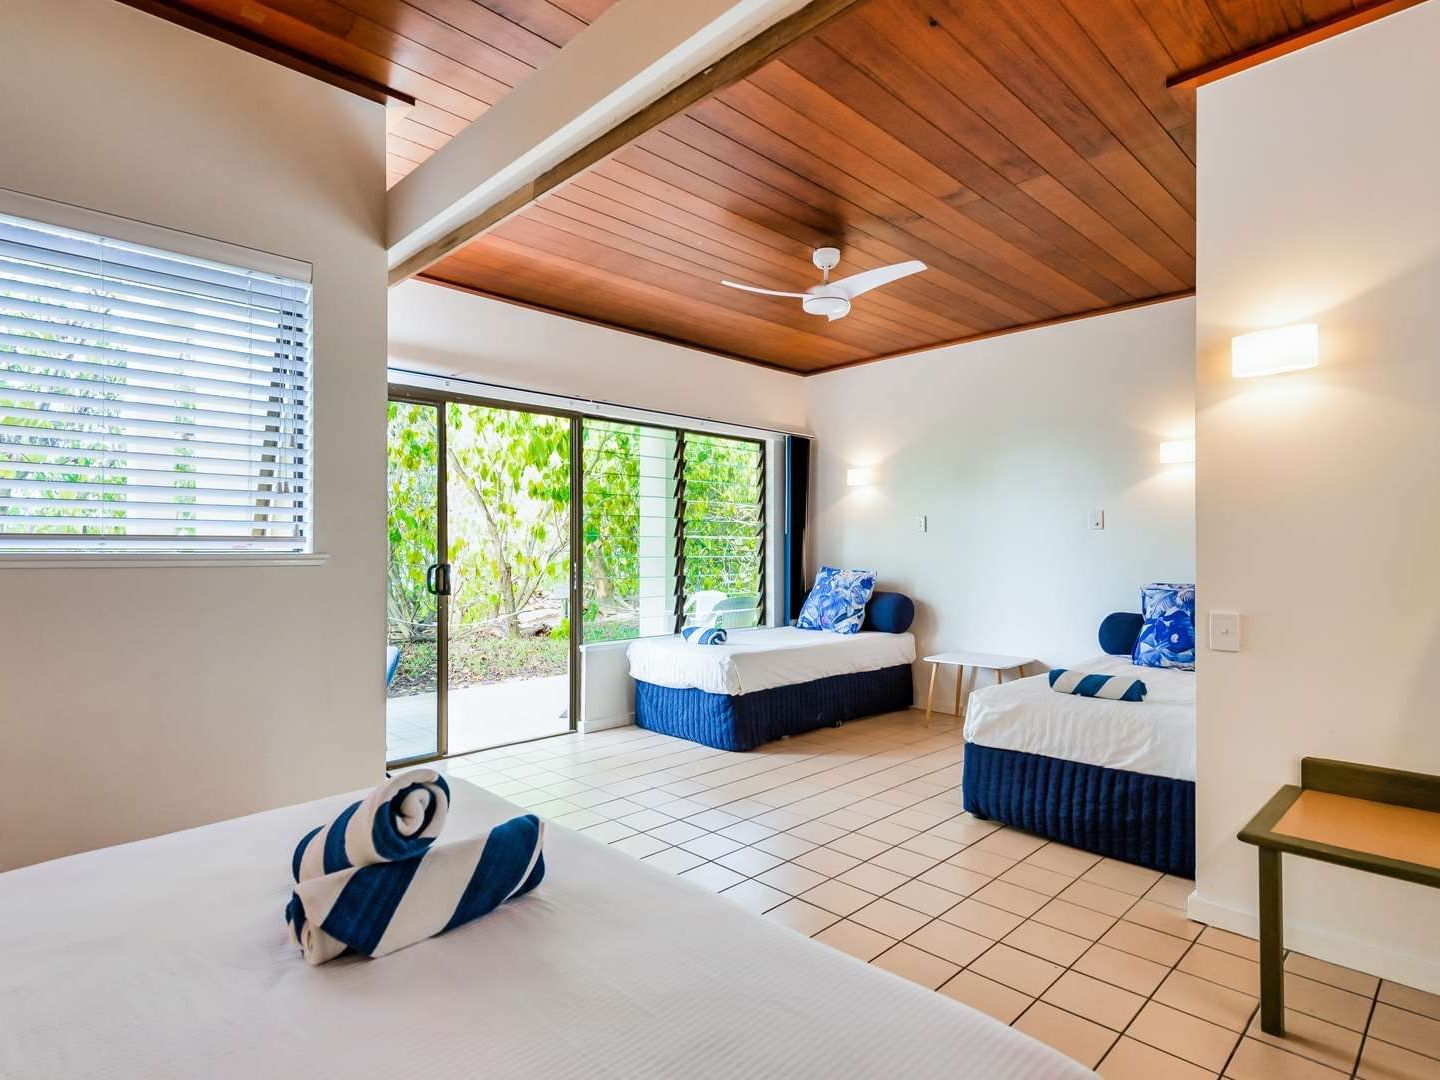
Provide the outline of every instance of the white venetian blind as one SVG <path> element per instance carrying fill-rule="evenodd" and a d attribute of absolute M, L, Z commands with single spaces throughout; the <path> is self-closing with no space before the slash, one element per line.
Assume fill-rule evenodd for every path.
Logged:
<path fill-rule="evenodd" d="M 0 213 L 0 551 L 212 552 L 219 551 L 309 552 L 310 548 L 311 466 L 310 282 L 131 243 Z"/>

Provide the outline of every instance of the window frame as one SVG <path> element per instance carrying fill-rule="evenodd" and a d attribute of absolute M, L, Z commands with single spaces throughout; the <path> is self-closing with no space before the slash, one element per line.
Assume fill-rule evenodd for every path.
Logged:
<path fill-rule="evenodd" d="M 305 437 L 305 522 L 293 550 L 267 550 L 264 545 L 223 549 L 224 539 L 211 545 L 189 543 L 181 536 L 145 541 L 126 550 L 124 536 L 105 538 L 100 535 L 77 534 L 67 543 L 65 534 L 55 534 L 55 544 L 0 550 L 0 568 L 129 567 L 297 566 L 323 564 L 329 556 L 316 550 L 315 449 L 315 392 L 316 378 L 314 288 L 312 264 L 274 253 L 0 187 L 0 214 L 55 228 L 83 233 L 119 243 L 151 248 L 163 254 L 220 264 L 234 269 L 287 279 L 308 288 L 306 336 L 306 389 L 302 400 Z"/>

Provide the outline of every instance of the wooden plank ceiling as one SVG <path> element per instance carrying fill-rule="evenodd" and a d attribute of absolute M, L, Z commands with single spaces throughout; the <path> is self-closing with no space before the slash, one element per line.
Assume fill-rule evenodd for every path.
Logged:
<path fill-rule="evenodd" d="M 163 16 L 172 13 L 180 22 L 194 16 L 233 29 L 415 100 L 413 108 L 395 111 L 387 137 L 387 182 L 391 186 L 472 122 L 616 1 L 607 0 L 371 0 L 123 0 Z"/>
<path fill-rule="evenodd" d="M 1194 286 L 1194 90 L 1166 88 L 1166 80 L 1367 4 L 1345 0 L 866 0 L 748 77 L 664 122 L 610 158 L 430 267 L 422 276 L 482 293 L 806 374 L 920 348 L 1186 293 Z M 414 110 L 391 126 L 391 183 L 455 134 L 614 0 L 163 0 L 221 18 L 416 98 Z M 831 243 L 844 251 L 838 276 L 915 257 L 931 269 L 861 297 L 848 317 L 832 323 L 801 313 L 798 301 L 745 294 L 719 285 L 721 277 L 797 292 L 818 281 L 809 250 Z"/>

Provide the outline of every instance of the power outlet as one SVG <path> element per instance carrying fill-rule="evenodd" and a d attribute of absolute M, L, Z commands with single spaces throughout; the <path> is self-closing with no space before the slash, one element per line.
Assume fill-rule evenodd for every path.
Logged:
<path fill-rule="evenodd" d="M 916 526 L 919 533 L 926 533 L 928 530 L 928 519 L 927 515 L 917 515 L 916 520 Z"/>

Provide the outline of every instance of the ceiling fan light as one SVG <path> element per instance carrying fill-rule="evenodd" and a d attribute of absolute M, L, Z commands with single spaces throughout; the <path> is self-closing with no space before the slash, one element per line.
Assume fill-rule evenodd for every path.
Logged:
<path fill-rule="evenodd" d="M 819 295 L 806 297 L 802 302 L 803 309 L 809 314 L 825 317 L 832 320 L 848 314 L 850 309 L 850 301 L 844 297 Z"/>

